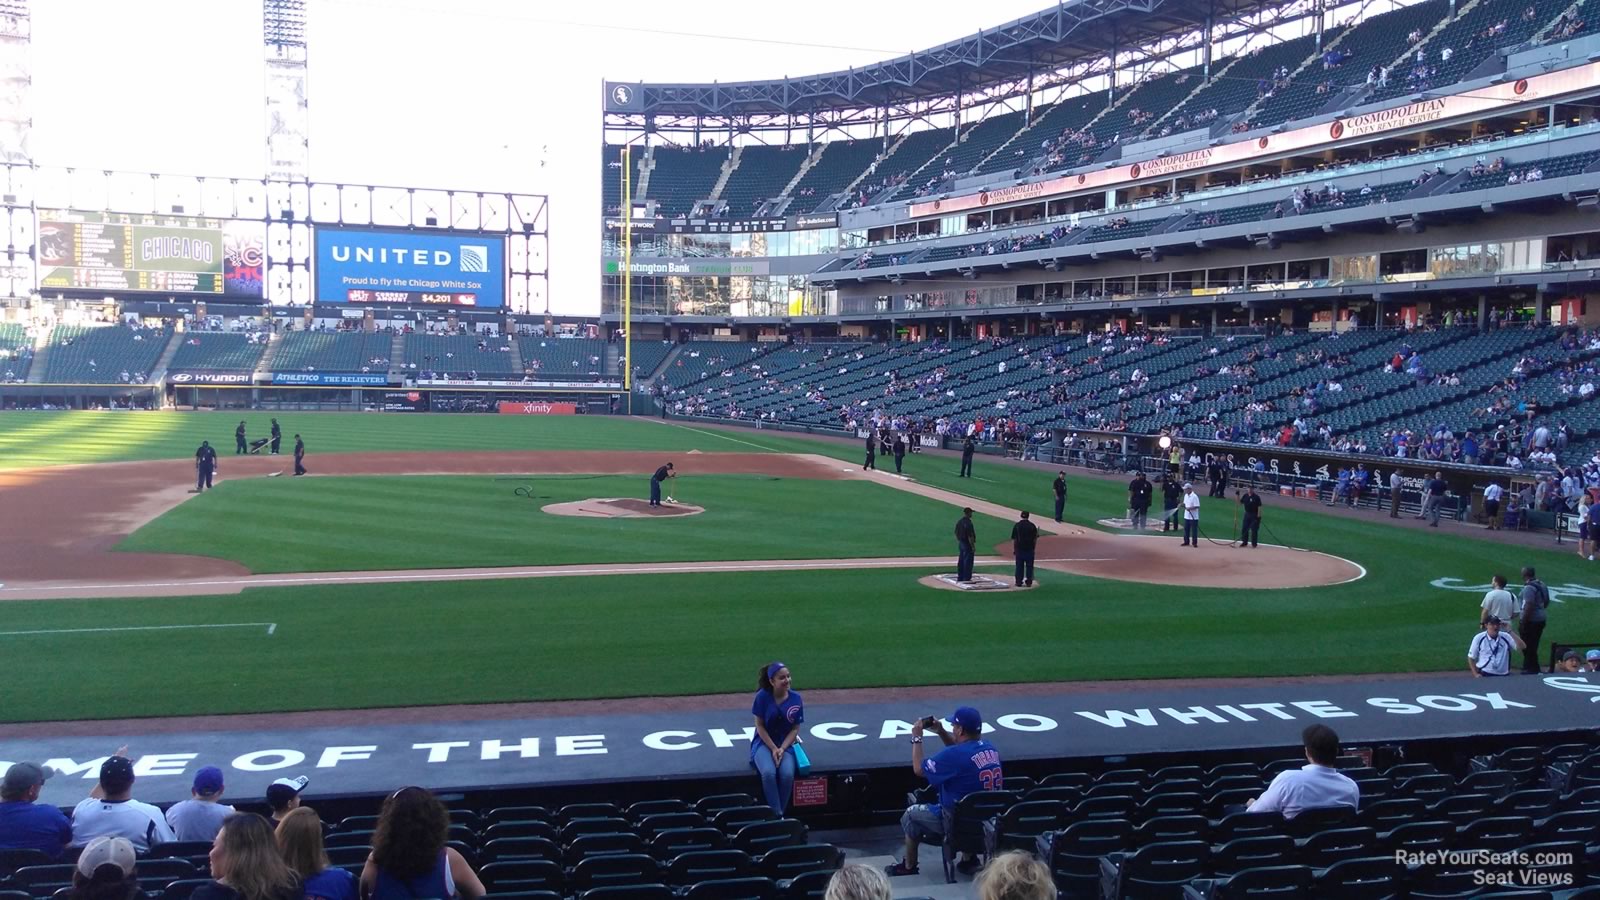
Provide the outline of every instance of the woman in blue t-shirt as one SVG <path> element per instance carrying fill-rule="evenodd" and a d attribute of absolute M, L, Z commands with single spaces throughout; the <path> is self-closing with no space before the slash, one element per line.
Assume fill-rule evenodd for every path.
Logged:
<path fill-rule="evenodd" d="M 797 766 L 793 746 L 799 736 L 797 726 L 804 721 L 802 695 L 790 689 L 791 673 L 783 662 L 773 662 L 762 669 L 758 678 L 759 689 L 755 696 L 752 710 L 756 733 L 751 745 L 751 764 L 759 773 L 766 802 L 778 815 L 783 815 L 791 794 Z"/>

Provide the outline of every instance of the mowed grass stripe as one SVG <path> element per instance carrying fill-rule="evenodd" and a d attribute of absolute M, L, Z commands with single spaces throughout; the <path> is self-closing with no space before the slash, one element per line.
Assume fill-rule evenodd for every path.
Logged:
<path fill-rule="evenodd" d="M 250 440 L 269 435 L 271 417 L 278 418 L 284 438 L 283 453 L 287 455 L 297 432 L 306 439 L 310 464 L 318 454 L 375 451 L 577 450 L 656 450 L 670 452 L 759 452 L 756 447 L 744 446 L 701 433 L 668 427 L 647 419 L 605 416 L 527 416 L 294 412 L 65 412 L 9 411 L 0 414 L 0 469 L 64 464 L 191 457 L 202 439 L 211 441 L 225 460 L 234 450 L 234 429 L 243 418 Z"/>
<path fill-rule="evenodd" d="M 119 550 L 205 555 L 238 561 L 255 573 L 602 563 L 925 556 L 954 555 L 953 526 L 960 513 L 948 504 L 870 482 L 791 479 L 752 475 L 683 475 L 667 485 L 680 501 L 706 507 L 705 514 L 678 518 L 590 518 L 558 516 L 541 511 L 548 504 L 612 497 L 648 498 L 648 476 L 552 476 L 517 479 L 464 476 L 393 476 L 237 479 L 189 500 L 138 530 L 120 545 Z M 985 548 L 1009 538 L 1010 522 L 979 516 L 975 521 Z M 528 500 L 513 493 L 517 486 L 531 487 L 536 496 Z"/>
<path fill-rule="evenodd" d="M 132 632 L 115 635 L 117 653 L 106 653 L 107 635 L 0 638 L 0 648 L 15 671 L 50 674 L 0 707 L 0 719 L 15 721 L 707 693 L 747 690 L 753 663 L 779 656 L 791 665 L 802 688 L 1377 672 L 1456 668 L 1471 628 L 1438 627 L 1441 620 L 1460 621 L 1457 596 L 1434 596 L 1418 611 L 1424 620 L 1377 629 L 1352 597 L 1324 601 L 1290 592 L 1241 594 L 1222 590 L 1155 591 L 1046 573 L 1036 590 L 978 597 L 917 587 L 913 580 L 932 571 L 701 574 L 271 589 L 224 597 L 6 603 L 0 611 L 10 631 L 44 622 L 58 628 L 185 622 L 276 621 L 277 633 L 222 628 L 207 634 Z"/>

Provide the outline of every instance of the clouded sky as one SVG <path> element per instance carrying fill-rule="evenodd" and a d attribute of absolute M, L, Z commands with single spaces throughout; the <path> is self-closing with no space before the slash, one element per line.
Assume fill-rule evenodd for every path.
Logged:
<path fill-rule="evenodd" d="M 863 65 L 1012 21 L 1048 5 L 1041 0 L 878 2 L 815 0 L 791 4 L 696 0 L 569 5 L 515 0 L 309 0 L 311 177 L 318 181 L 547 193 L 551 196 L 551 309 L 591 315 L 599 311 L 601 81 L 733 81 L 806 75 Z M 158 4 L 110 0 L 33 0 L 33 153 L 38 165 L 254 178 L 266 169 L 261 0 L 163 0 Z"/>

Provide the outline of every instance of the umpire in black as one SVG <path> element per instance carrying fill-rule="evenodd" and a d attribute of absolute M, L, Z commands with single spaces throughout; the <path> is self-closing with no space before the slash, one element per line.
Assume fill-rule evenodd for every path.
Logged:
<path fill-rule="evenodd" d="M 1239 501 L 1243 510 L 1241 533 L 1238 546 L 1242 548 L 1247 547 L 1258 547 L 1259 532 L 1261 519 L 1262 500 L 1256 492 L 1254 486 L 1250 484 Z"/>
<path fill-rule="evenodd" d="M 217 460 L 215 450 L 210 446 L 208 441 L 203 441 L 195 455 L 195 461 L 197 477 L 197 486 L 195 492 L 199 493 L 212 486 L 213 475 L 216 469 Z M 241 422 L 241 435 L 243 427 Z"/>
<path fill-rule="evenodd" d="M 248 454 L 248 447 L 246 435 L 246 425 L 245 421 L 241 421 L 237 427 L 235 432 L 236 442 L 236 455 L 244 454 Z"/>
<path fill-rule="evenodd" d="M 1013 552 L 1015 562 L 1014 587 L 1032 587 L 1036 545 L 1039 533 L 1037 526 L 1030 521 L 1029 511 L 1022 511 L 1018 522 L 1014 524 L 1012 532 Z"/>
<path fill-rule="evenodd" d="M 1054 521 L 1062 524 L 1067 495 L 1067 487 L 1064 470 L 1060 470 L 1052 485 L 1054 496 Z"/>

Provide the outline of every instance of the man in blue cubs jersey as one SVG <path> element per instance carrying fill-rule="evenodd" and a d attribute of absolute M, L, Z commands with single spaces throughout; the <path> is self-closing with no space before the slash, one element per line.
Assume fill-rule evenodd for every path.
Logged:
<path fill-rule="evenodd" d="M 940 843 L 950 818 L 960 800 L 972 792 L 1003 789 L 1002 765 L 998 751 L 982 737 L 982 717 L 975 708 L 959 707 L 951 716 L 951 731 L 932 716 L 912 725 L 912 766 L 916 772 L 939 790 L 939 804 L 917 804 L 908 808 L 900 821 L 906 842 L 904 859 L 888 867 L 887 871 L 890 876 L 918 874 L 918 847 L 921 842 Z M 922 741 L 925 728 L 937 734 L 946 746 L 935 757 L 925 758 Z M 966 872 L 974 860 L 969 860 L 960 867 Z"/>

